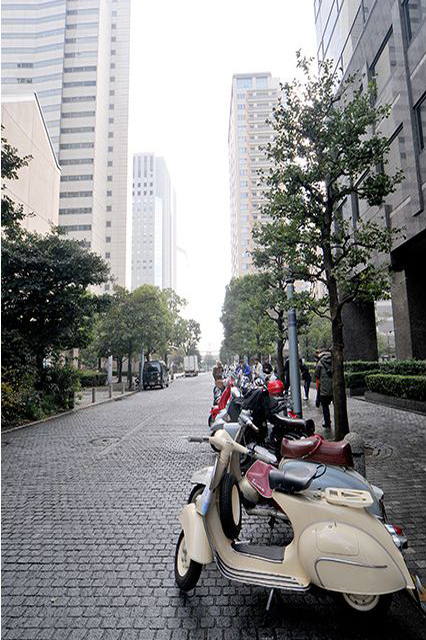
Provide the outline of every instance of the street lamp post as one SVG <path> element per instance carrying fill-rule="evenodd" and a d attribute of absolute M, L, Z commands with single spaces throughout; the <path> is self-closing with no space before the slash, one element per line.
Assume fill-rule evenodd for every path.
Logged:
<path fill-rule="evenodd" d="M 302 418 L 302 405 L 301 398 L 300 375 L 298 348 L 296 309 L 291 305 L 288 311 L 288 328 L 289 350 L 289 366 L 290 374 L 291 396 L 293 413 Z M 287 299 L 292 302 L 294 293 L 294 278 L 287 278 Z"/>

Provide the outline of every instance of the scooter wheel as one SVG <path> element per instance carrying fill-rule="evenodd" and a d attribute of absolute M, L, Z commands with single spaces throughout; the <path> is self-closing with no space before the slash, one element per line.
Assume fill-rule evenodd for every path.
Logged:
<path fill-rule="evenodd" d="M 225 534 L 231 540 L 237 538 L 240 532 L 242 524 L 242 511 L 240 491 L 235 477 L 229 473 L 225 473 L 221 482 L 219 500 L 219 510 L 222 527 Z"/>
<path fill-rule="evenodd" d="M 176 547 L 174 568 L 175 570 L 175 581 L 180 590 L 187 592 L 195 588 L 200 576 L 202 568 L 202 565 L 190 559 L 186 547 L 184 531 L 181 531 Z"/>
<path fill-rule="evenodd" d="M 376 595 L 342 593 L 337 594 L 340 606 L 357 617 L 365 620 L 374 617 L 378 617 L 384 615 L 388 610 L 392 600 L 392 594 Z"/>

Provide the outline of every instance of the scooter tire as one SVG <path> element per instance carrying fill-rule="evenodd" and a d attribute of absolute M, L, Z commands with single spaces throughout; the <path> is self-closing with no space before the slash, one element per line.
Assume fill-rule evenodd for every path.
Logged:
<path fill-rule="evenodd" d="M 225 473 L 221 481 L 219 499 L 219 511 L 222 527 L 226 537 L 232 540 L 238 538 L 242 524 L 242 503 L 240 491 L 238 484 L 233 474 Z"/>
<path fill-rule="evenodd" d="M 200 576 L 202 568 L 202 565 L 192 560 L 188 561 L 186 555 L 187 553 L 185 543 L 184 531 L 181 531 L 176 546 L 174 567 L 175 573 L 175 581 L 180 590 L 186 592 L 190 591 L 195 588 Z"/>
<path fill-rule="evenodd" d="M 374 596 L 365 596 L 346 593 L 338 593 L 336 594 L 339 605 L 345 612 L 347 614 L 351 615 L 357 619 L 366 621 L 384 616 L 387 612 L 391 604 L 393 594 L 386 594 Z"/>

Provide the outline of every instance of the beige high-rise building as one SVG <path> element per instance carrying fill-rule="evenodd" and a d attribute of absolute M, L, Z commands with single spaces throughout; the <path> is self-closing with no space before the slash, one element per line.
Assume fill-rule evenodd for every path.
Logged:
<path fill-rule="evenodd" d="M 262 188 L 259 184 L 259 170 L 268 171 L 269 164 L 262 149 L 269 141 L 272 133 L 270 125 L 266 124 L 266 120 L 271 117 L 273 108 L 276 104 L 279 91 L 279 80 L 272 77 L 270 73 L 256 73 L 252 74 L 234 74 L 232 81 L 232 86 L 228 140 L 230 180 L 231 238 L 232 276 L 237 277 L 253 272 L 253 268 L 250 252 L 253 248 L 251 233 L 254 224 L 262 219 L 261 209 L 263 201 Z"/>
<path fill-rule="evenodd" d="M 132 291 L 143 284 L 152 284 L 163 289 L 168 288 L 176 289 L 176 200 L 168 169 L 164 158 L 156 156 L 152 153 L 136 153 L 133 158 L 133 208 L 132 231 Z"/>
<path fill-rule="evenodd" d="M 2 2 L 2 86 L 4 95 L 36 92 L 62 172 L 59 211 L 59 223 L 70 235 L 106 258 L 119 285 L 129 285 L 130 265 L 127 260 L 129 233 L 128 186 L 127 182 L 128 162 L 128 94 L 130 18 L 130 0 L 48 0 L 40 3 L 36 0 L 17 1 L 12 3 Z"/>
<path fill-rule="evenodd" d="M 29 231 L 43 234 L 49 232 L 53 226 L 58 226 L 58 216 L 60 181 L 61 173 L 43 117 L 39 103 L 35 94 L 2 97 L 1 114 L 1 120 L 3 127 L 2 134 L 9 144 L 17 149 L 19 157 L 32 156 L 27 165 L 18 170 L 18 180 L 2 180 L 5 189 L 4 193 L 18 205 L 22 206 L 25 217 L 20 224 Z"/>

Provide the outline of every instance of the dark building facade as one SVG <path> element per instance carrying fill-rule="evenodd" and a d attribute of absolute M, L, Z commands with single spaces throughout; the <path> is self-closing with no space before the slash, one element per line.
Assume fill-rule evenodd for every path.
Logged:
<path fill-rule="evenodd" d="M 337 73 L 345 76 L 356 71 L 376 80 L 378 104 L 391 104 L 391 116 L 380 125 L 380 129 L 391 141 L 387 173 L 393 173 L 402 168 L 405 178 L 383 207 L 369 207 L 366 202 L 353 199 L 345 205 L 347 215 L 381 221 L 390 227 L 401 229 L 401 233 L 394 243 L 389 259 L 392 276 L 392 304 L 394 320 L 396 353 L 398 358 L 426 358 L 426 215 L 424 203 L 426 188 L 426 0 L 314 0 L 318 47 L 318 59 L 333 59 Z M 353 305 L 346 308 L 345 353 L 347 359 L 371 359 L 377 357 L 377 342 L 375 336 L 374 304 L 358 307 Z"/>

